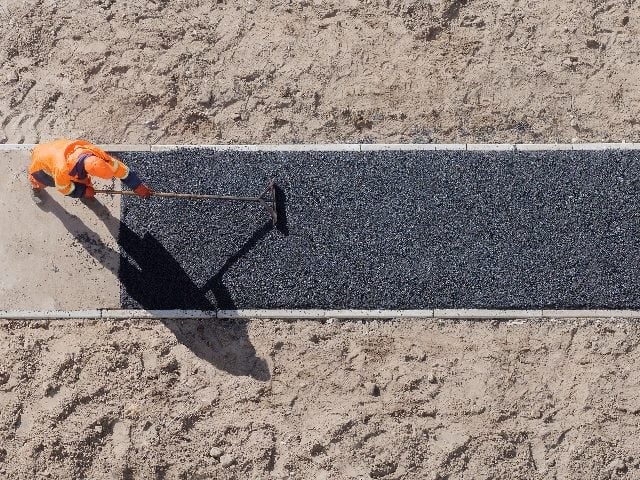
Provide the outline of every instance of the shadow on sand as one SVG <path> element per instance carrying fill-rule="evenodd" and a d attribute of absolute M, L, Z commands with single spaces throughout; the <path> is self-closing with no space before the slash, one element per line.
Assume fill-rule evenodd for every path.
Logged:
<path fill-rule="evenodd" d="M 225 273 L 255 247 L 273 228 L 270 221 L 256 230 L 248 239 L 200 289 L 173 257 L 152 234 L 146 233 L 141 237 L 112 215 L 108 208 L 96 200 L 83 202 L 107 227 L 112 236 L 118 239 L 120 253 L 107 246 L 98 235 L 87 227 L 79 218 L 69 213 L 47 193 L 43 192 L 41 209 L 56 216 L 88 253 L 119 278 L 127 294 L 147 310 L 162 309 L 196 309 L 200 310 L 235 309 L 235 305 L 223 280 Z M 173 333 L 179 342 L 185 345 L 199 357 L 220 369 L 235 375 L 249 376 L 262 381 L 271 379 L 267 363 L 258 356 L 247 335 L 247 321 L 241 319 L 224 321 L 184 320 L 162 320 Z M 216 306 L 206 297 L 209 290 L 214 294 Z M 286 221 L 275 226 L 280 230 L 286 227 Z"/>

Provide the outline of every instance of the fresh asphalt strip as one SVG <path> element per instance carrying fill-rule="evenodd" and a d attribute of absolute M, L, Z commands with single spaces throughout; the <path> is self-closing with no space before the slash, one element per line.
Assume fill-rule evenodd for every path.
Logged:
<path fill-rule="evenodd" d="M 274 229 L 261 205 L 198 200 L 123 197 L 120 242 L 122 254 L 120 271 L 122 308 L 156 309 L 347 308 L 364 309 L 489 308 L 526 309 L 640 309 L 640 245 L 638 219 L 640 184 L 640 151 L 457 152 L 453 151 L 293 152 L 244 152 L 183 149 L 164 152 L 131 152 L 120 155 L 154 190 L 253 196 L 259 194 L 269 179 L 274 177 L 286 196 L 281 215 L 286 208 L 286 224 Z"/>

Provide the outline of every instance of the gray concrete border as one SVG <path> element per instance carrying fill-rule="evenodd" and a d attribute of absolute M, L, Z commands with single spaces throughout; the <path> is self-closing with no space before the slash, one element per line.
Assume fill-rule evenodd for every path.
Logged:
<path fill-rule="evenodd" d="M 160 152 L 184 149 L 207 149 L 217 151 L 237 151 L 252 152 L 261 151 L 272 152 L 295 151 L 361 151 L 361 144 L 284 144 L 280 145 L 272 144 L 242 145 L 217 145 L 213 144 L 209 145 L 203 144 L 201 145 L 150 145 L 150 151 L 155 152 Z"/>
<path fill-rule="evenodd" d="M 507 144 L 503 143 L 501 144 L 467 144 L 467 150 L 472 151 L 515 151 L 515 144 Z"/>
<path fill-rule="evenodd" d="M 193 319 L 219 320 L 226 319 L 312 319 L 316 320 L 335 319 L 428 319 L 492 320 L 541 319 L 587 318 L 620 318 L 625 319 L 640 318 L 640 311 L 636 310 L 506 310 L 484 309 L 436 309 L 414 310 L 355 310 L 351 309 L 335 310 L 308 309 L 292 310 L 271 310 L 267 309 L 245 310 L 224 310 L 214 311 L 192 310 L 93 309 L 92 309 L 90 310 L 64 311 L 58 310 L 0 310 L 0 319 L 11 320 L 43 320 L 86 319 L 121 320 L 138 319 L 180 319 L 184 320 Z"/>
<path fill-rule="evenodd" d="M 609 149 L 630 150 L 636 150 L 640 149 L 640 144 L 636 143 L 600 143 L 586 144 L 577 143 L 573 145 L 573 150 L 605 150 Z"/>
<path fill-rule="evenodd" d="M 515 144 L 515 151 L 558 151 L 565 150 L 569 151 L 573 150 L 573 144 Z"/>
<path fill-rule="evenodd" d="M 543 310 L 543 317 L 556 319 L 567 318 L 577 318 L 575 317 L 584 318 L 640 318 L 640 311 L 636 310 L 599 310 L 596 309 L 592 310 Z"/>
<path fill-rule="evenodd" d="M 100 144 L 99 147 L 105 151 L 110 152 L 143 152 L 151 151 L 151 145 L 145 144 Z"/>
<path fill-rule="evenodd" d="M 424 151 L 521 151 L 594 150 L 598 151 L 610 149 L 621 150 L 640 150 L 640 143 L 608 143 L 543 144 L 478 143 L 460 144 L 425 144 L 421 143 L 393 144 L 283 144 L 271 144 L 239 145 L 231 144 L 224 145 L 218 144 L 199 144 L 189 145 L 185 144 L 165 145 L 135 144 L 104 144 L 98 145 L 105 150 L 113 152 L 136 152 L 145 151 L 160 152 L 181 149 L 208 149 L 220 151 L 332 151 L 405 151 L 415 150 Z M 31 150 L 36 144 L 0 144 L 0 152 L 7 151 L 22 151 Z"/>
<path fill-rule="evenodd" d="M 473 319 L 500 319 L 504 318 L 508 319 L 521 318 L 544 318 L 543 310 L 510 310 L 488 309 L 434 309 L 434 318 L 450 318 Z"/>
<path fill-rule="evenodd" d="M 95 310 L 62 311 L 58 310 L 8 310 L 0 311 L 0 319 L 23 320 L 31 320 L 76 319 L 102 319 L 102 311 L 98 309 Z"/>
<path fill-rule="evenodd" d="M 359 151 L 436 151 L 436 144 L 359 144 Z M 460 148 L 460 150 L 466 150 L 466 145 L 465 148 Z"/>

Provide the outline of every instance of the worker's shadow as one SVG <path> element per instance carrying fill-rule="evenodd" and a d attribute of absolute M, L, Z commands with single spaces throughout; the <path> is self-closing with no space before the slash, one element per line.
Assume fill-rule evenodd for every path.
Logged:
<path fill-rule="evenodd" d="M 96 200 L 84 202 L 107 227 L 113 237 L 118 239 L 121 252 L 116 251 L 107 245 L 77 217 L 69 213 L 47 193 L 42 193 L 43 203 L 39 208 L 54 214 L 87 252 L 120 279 L 122 288 L 126 290 L 126 294 L 146 310 L 181 309 L 213 310 L 217 307 L 207 297 L 207 292 L 212 291 L 218 308 L 235 309 L 233 300 L 223 281 L 223 275 L 273 229 L 271 222 L 266 223 L 256 230 L 240 249 L 228 259 L 215 275 L 201 288 L 194 283 L 180 265 L 155 237 L 148 233 L 141 237 L 112 215 L 108 208 Z M 251 376 L 259 380 L 268 380 L 270 375 L 267 363 L 256 356 L 256 352 L 247 335 L 247 320 L 238 319 L 231 321 L 179 320 L 163 320 L 164 324 L 173 332 L 179 342 L 191 349 L 196 355 L 215 366 L 232 374 Z M 276 226 L 281 232 L 286 226 L 286 217 L 283 223 Z"/>

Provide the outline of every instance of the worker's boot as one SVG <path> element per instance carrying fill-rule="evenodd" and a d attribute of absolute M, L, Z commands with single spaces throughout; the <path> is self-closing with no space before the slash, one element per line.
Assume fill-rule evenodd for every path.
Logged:
<path fill-rule="evenodd" d="M 43 201 L 42 196 L 41 198 L 42 189 L 31 188 L 31 197 L 34 203 L 38 206 L 42 205 Z"/>

